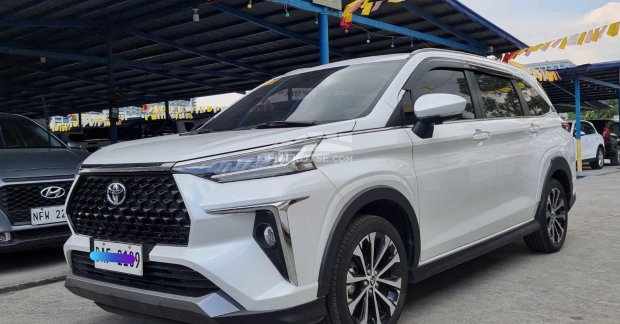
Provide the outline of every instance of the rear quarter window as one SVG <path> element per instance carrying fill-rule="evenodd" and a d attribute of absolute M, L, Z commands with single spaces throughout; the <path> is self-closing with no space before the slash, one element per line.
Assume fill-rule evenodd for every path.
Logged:
<path fill-rule="evenodd" d="M 551 111 L 551 107 L 546 101 L 542 95 L 533 87 L 532 87 L 527 83 L 521 80 L 516 83 L 518 87 L 522 93 L 530 111 L 530 115 L 535 116 L 541 116 L 546 114 Z"/>

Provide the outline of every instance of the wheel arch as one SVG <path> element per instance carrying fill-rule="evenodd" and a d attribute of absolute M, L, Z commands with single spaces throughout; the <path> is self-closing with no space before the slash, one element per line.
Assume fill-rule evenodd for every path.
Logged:
<path fill-rule="evenodd" d="M 327 296 L 330 287 L 331 271 L 334 266 L 338 244 L 348 225 L 360 214 L 371 214 L 385 218 L 394 225 L 401 235 L 407 251 L 407 256 L 410 269 L 418 265 L 420 252 L 420 235 L 418 221 L 413 207 L 407 198 L 400 192 L 392 187 L 382 186 L 368 188 L 354 196 L 341 210 L 331 231 L 326 244 L 319 273 L 317 297 Z"/>
<path fill-rule="evenodd" d="M 563 187 L 565 192 L 566 198 L 568 202 L 572 202 L 573 187 L 572 174 L 571 170 L 570 165 L 566 159 L 562 157 L 556 157 L 551 160 L 550 166 L 547 172 L 543 186 L 543 187 L 552 179 L 558 180 Z"/>

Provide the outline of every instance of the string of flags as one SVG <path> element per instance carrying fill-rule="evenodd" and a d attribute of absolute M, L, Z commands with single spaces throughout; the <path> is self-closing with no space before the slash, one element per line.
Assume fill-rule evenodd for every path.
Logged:
<path fill-rule="evenodd" d="M 342 13 L 340 24 L 340 26 L 344 28 L 346 34 L 348 32 L 349 28 L 352 24 L 352 18 L 354 13 L 361 8 L 361 15 L 366 16 L 375 11 L 379 9 L 384 2 L 393 3 L 400 3 L 406 0 L 392 0 L 382 1 L 360 0 L 354 0 L 346 6 Z"/>
<path fill-rule="evenodd" d="M 564 49 L 568 46 L 580 46 L 582 45 L 596 42 L 605 36 L 614 37 L 618 36 L 620 29 L 620 21 L 614 23 L 593 29 L 554 40 L 538 44 L 534 46 L 522 49 L 504 54 L 503 59 L 504 62 L 508 62 L 515 59 L 521 55 L 529 56 L 533 53 L 539 51 L 546 51 L 551 48 L 555 48 Z"/>

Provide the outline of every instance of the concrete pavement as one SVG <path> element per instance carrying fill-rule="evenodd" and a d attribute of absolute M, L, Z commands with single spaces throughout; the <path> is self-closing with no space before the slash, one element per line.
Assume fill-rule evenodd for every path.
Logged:
<path fill-rule="evenodd" d="M 555 254 L 536 254 L 529 251 L 520 240 L 488 254 L 442 273 L 410 287 L 406 307 L 399 323 L 619 323 L 620 317 L 620 168 L 607 166 L 602 170 L 586 170 L 588 176 L 577 181 L 578 200 L 569 216 L 569 233 L 563 250 Z M 137 322 L 104 312 L 88 301 L 74 296 L 64 288 L 62 282 L 0 294 L 1 319 L 3 323 L 135 323 Z M 0 272 L 0 278 L 4 279 L 5 273 Z"/>

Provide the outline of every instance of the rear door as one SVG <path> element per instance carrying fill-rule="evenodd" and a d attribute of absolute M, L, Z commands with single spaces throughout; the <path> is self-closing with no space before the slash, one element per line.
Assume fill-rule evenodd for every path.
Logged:
<path fill-rule="evenodd" d="M 537 190 L 539 173 L 542 156 L 546 149 L 544 142 L 538 141 L 539 133 L 543 132 L 543 122 L 526 110 L 522 102 L 522 95 L 517 82 L 510 75 L 505 75 L 481 72 L 475 74 L 484 116 L 485 128 L 491 132 L 492 142 L 497 164 L 497 180 L 496 195 L 497 203 L 489 212 L 489 218 L 483 220 L 485 226 L 480 230 L 484 236 L 488 236 L 524 222 L 532 218 L 538 200 L 535 196 Z"/>
<path fill-rule="evenodd" d="M 491 135 L 481 121 L 471 95 L 470 84 L 472 80 L 466 76 L 472 73 L 454 65 L 437 61 L 426 69 L 417 69 L 409 84 L 408 91 L 405 96 L 410 95 L 412 104 L 422 95 L 432 93 L 446 93 L 458 95 L 467 100 L 467 105 L 463 118 L 436 125 L 431 138 L 421 138 L 409 131 L 413 141 L 413 162 L 415 167 L 419 196 L 421 239 L 421 262 L 425 261 L 473 242 L 483 237 L 480 226 L 493 216 L 491 211 L 496 204 L 495 186 L 496 176 L 496 164 L 491 142 Z M 410 130 L 415 122 L 415 114 L 405 109 L 405 118 Z"/>

